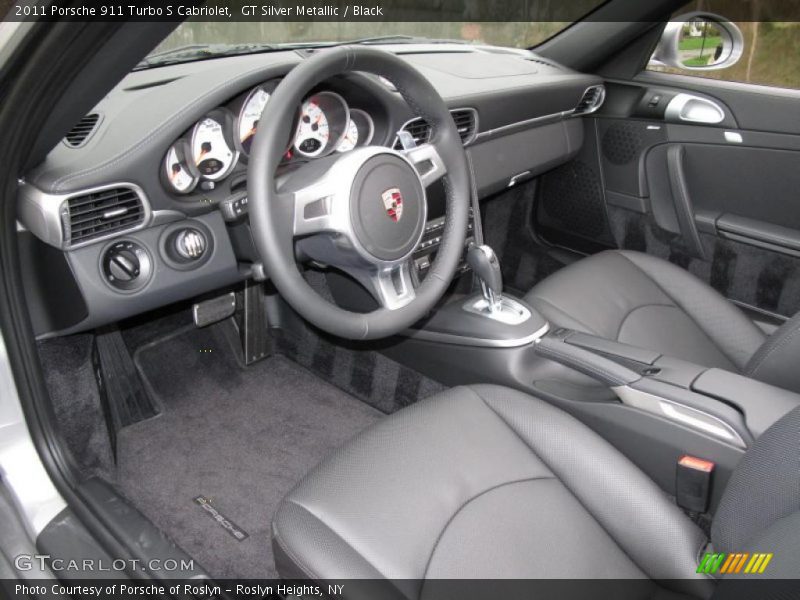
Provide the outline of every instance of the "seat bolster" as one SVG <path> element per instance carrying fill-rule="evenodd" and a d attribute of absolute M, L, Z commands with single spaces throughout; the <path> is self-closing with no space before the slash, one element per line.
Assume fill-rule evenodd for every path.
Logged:
<path fill-rule="evenodd" d="M 629 313 L 638 307 L 648 305 L 672 305 L 671 300 L 646 274 L 615 251 L 606 251 L 583 259 L 555 273 L 536 286 L 525 296 L 525 300 L 538 310 L 554 325 L 615 340 L 621 325 Z"/>
<path fill-rule="evenodd" d="M 785 389 L 800 393 L 800 371 L 797 367 L 797 358 L 800 354 L 800 312 L 774 332 L 752 357 L 745 368 L 744 374 L 748 376 Z"/>
<path fill-rule="evenodd" d="M 289 500 L 281 504 L 273 519 L 272 526 L 272 537 L 276 568 L 284 579 L 314 579 L 318 580 L 333 579 L 383 579 L 382 574 L 324 523 L 305 508 Z M 290 531 L 292 536 L 284 536 L 284 531 Z"/>
<path fill-rule="evenodd" d="M 666 293 L 675 304 L 681 308 L 733 363 L 740 370 L 744 369 L 748 361 L 765 341 L 766 336 L 740 309 L 708 285 L 687 271 L 662 259 L 643 253 L 631 251 L 618 251 L 618 254 L 626 258 L 648 276 Z"/>
<path fill-rule="evenodd" d="M 572 416 L 546 403 L 532 400 L 530 396 L 508 388 L 489 385 L 476 385 L 469 388 L 484 400 L 553 472 L 616 542 L 649 577 L 667 582 L 676 591 L 699 597 L 709 597 L 713 590 L 713 582 L 706 576 L 695 573 L 700 552 L 706 547 L 706 535 L 670 501 L 662 490 L 630 461 L 606 441 Z"/>

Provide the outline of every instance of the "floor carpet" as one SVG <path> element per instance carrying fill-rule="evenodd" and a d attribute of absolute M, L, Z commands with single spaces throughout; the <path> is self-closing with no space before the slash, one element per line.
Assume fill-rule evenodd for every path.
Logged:
<path fill-rule="evenodd" d="M 216 578 L 275 578 L 268 526 L 280 500 L 307 471 L 338 446 L 380 418 L 381 413 L 282 356 L 274 356 L 245 369 L 237 361 L 225 323 L 200 330 L 191 328 L 137 350 L 134 361 L 161 408 L 160 416 L 121 429 L 118 440 L 118 482 L 123 492 L 137 507 Z M 237 528 L 239 538 L 218 523 L 197 501 L 200 496 Z"/>

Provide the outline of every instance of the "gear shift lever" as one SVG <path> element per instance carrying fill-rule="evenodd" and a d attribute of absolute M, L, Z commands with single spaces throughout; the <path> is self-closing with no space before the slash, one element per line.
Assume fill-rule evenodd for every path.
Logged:
<path fill-rule="evenodd" d="M 490 246 L 486 245 L 474 245 L 469 248 L 467 255 L 467 262 L 475 274 L 480 279 L 483 295 L 491 312 L 501 311 L 501 306 L 503 286 L 499 260 Z"/>

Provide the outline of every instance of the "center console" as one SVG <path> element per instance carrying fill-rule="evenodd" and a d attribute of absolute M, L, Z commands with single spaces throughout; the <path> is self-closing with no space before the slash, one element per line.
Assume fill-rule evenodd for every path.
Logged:
<path fill-rule="evenodd" d="M 707 502 L 712 513 L 729 478 L 744 453 L 772 424 L 800 405 L 800 395 L 727 371 L 698 365 L 655 352 L 568 329 L 553 327 L 525 301 L 503 294 L 499 262 L 489 247 L 472 245 L 465 254 L 465 265 L 473 271 L 482 291 L 454 297 L 384 351 L 391 357 L 450 385 L 493 383 L 516 388 L 548 401 L 575 415 L 624 453 L 667 492 L 675 496 L 677 465 L 685 455 L 714 463 L 715 469 Z"/>
<path fill-rule="evenodd" d="M 445 219 L 445 205 L 446 199 L 444 187 L 441 182 L 437 182 L 427 190 L 428 218 L 422 238 L 412 257 L 412 269 L 418 282 L 424 279 L 435 257 L 441 242 Z M 476 222 L 474 210 L 470 207 L 464 255 L 460 264 L 457 275 L 465 273 L 468 269 L 466 262 L 466 250 L 476 242 L 475 234 L 476 228 Z"/>

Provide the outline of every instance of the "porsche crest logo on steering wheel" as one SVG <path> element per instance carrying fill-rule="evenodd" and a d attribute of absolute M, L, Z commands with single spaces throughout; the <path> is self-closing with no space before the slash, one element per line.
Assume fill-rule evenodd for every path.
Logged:
<path fill-rule="evenodd" d="M 403 210 L 403 196 L 398 188 L 390 188 L 382 193 L 382 200 L 387 214 L 394 222 L 398 222 L 402 218 Z"/>

